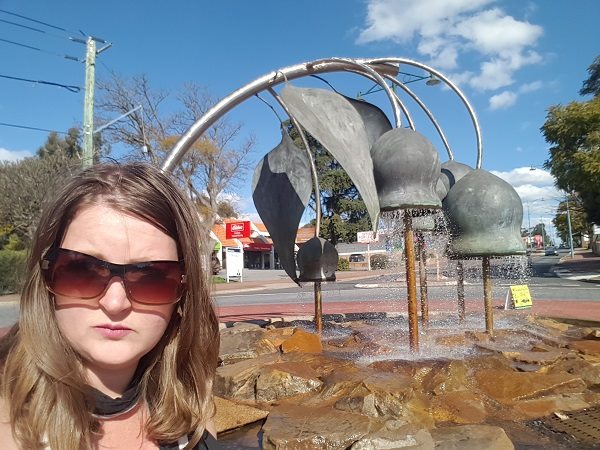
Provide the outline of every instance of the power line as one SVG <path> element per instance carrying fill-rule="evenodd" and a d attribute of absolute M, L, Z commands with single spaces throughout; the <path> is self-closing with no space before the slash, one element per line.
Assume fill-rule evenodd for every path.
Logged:
<path fill-rule="evenodd" d="M 62 58 L 79 62 L 85 62 L 81 59 L 68 55 L 62 55 L 58 53 L 25 44 L 1 38 L 0 37 L 0 41 L 14 45 L 49 54 L 60 57 Z"/>
<path fill-rule="evenodd" d="M 48 132 L 52 132 L 60 134 L 68 134 L 68 132 L 53 130 L 27 126 L 0 122 L 0 126 L 12 127 L 15 128 L 31 130 L 38 131 Z"/>
<path fill-rule="evenodd" d="M 0 74 L 0 78 L 12 79 L 13 80 L 28 82 L 39 84 L 49 85 L 64 88 L 71 92 L 75 93 L 79 93 L 81 91 L 81 87 L 72 85 L 66 85 L 59 83 L 41 80 L 35 80 L 5 75 Z"/>
<path fill-rule="evenodd" d="M 66 33 L 75 33 L 64 28 L 53 25 L 46 22 L 40 21 L 23 15 L 11 12 L 6 10 L 0 9 L 0 12 L 9 15 L 13 16 L 36 23 L 65 32 Z"/>
<path fill-rule="evenodd" d="M 54 33 L 48 32 L 44 30 L 15 22 L 3 19 L 0 19 L 0 22 L 8 24 L 28 30 L 62 39 L 66 39 L 78 43 L 85 44 L 85 39 L 72 37 L 73 36 L 65 36 Z"/>

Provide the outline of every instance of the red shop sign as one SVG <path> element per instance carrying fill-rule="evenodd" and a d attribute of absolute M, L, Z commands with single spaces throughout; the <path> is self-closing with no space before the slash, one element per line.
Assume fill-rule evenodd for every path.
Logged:
<path fill-rule="evenodd" d="M 241 238 L 245 238 L 250 236 L 250 221 L 243 221 L 241 222 L 232 222 L 226 223 L 226 238 L 228 239 Z"/>
<path fill-rule="evenodd" d="M 272 245 L 273 244 L 267 243 L 262 243 L 253 242 L 249 243 L 245 243 L 243 246 L 244 250 L 251 251 L 271 251 Z"/>

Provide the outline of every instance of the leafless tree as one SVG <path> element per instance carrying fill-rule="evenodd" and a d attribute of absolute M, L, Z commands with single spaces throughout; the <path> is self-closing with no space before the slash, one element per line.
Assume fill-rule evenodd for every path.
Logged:
<path fill-rule="evenodd" d="M 147 77 L 143 75 L 125 78 L 113 72 L 108 79 L 98 81 L 97 116 L 100 123 L 107 123 L 114 118 L 131 111 L 141 104 L 142 108 L 130 114 L 106 129 L 105 135 L 109 142 L 123 144 L 136 150 L 137 157 L 146 153 L 154 164 L 159 164 L 184 132 L 199 118 L 215 104 L 215 100 L 205 89 L 194 83 L 187 83 L 175 92 L 153 89 Z M 233 123 L 223 118 L 212 126 L 195 142 L 174 171 L 179 182 L 196 204 L 202 216 L 205 227 L 209 230 L 215 222 L 223 193 L 236 187 L 251 165 L 250 155 L 256 142 L 254 136 L 242 137 L 242 124 Z"/>

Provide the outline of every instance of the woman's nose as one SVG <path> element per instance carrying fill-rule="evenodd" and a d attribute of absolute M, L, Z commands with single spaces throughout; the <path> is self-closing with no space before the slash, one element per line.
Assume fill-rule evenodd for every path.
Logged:
<path fill-rule="evenodd" d="M 120 277 L 113 277 L 109 282 L 107 289 L 99 301 L 99 304 L 108 312 L 115 314 L 131 308 L 131 301 L 128 299 L 126 290 L 123 281 Z"/>

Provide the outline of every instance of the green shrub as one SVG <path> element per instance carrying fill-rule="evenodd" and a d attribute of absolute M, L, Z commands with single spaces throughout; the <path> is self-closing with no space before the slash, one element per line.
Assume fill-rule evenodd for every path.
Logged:
<path fill-rule="evenodd" d="M 24 279 L 26 263 L 26 250 L 0 250 L 0 294 L 7 294 L 19 292 L 22 286 Z"/>
<path fill-rule="evenodd" d="M 338 263 L 337 270 L 340 271 L 346 271 L 350 270 L 350 265 L 348 259 L 343 258 L 339 258 Z"/>
<path fill-rule="evenodd" d="M 377 253 L 372 255 L 371 255 L 370 259 L 371 269 L 384 269 L 389 268 L 390 264 L 390 260 L 388 255 L 386 254 L 381 253 Z"/>

